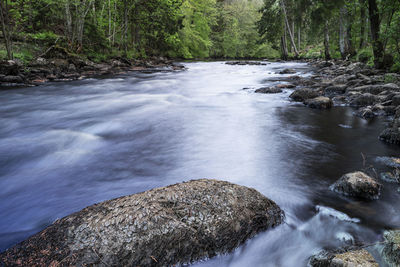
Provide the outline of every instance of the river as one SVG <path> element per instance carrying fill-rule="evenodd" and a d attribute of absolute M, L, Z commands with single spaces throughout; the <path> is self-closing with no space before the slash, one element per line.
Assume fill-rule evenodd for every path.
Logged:
<path fill-rule="evenodd" d="M 343 174 L 364 168 L 361 152 L 365 155 L 367 165 L 374 165 L 378 173 L 385 168 L 376 162 L 376 157 L 399 155 L 399 147 L 380 142 L 377 137 L 386 124 L 383 118 L 368 122 L 353 116 L 351 108 L 337 107 L 327 111 L 312 110 L 289 101 L 290 89 L 275 95 L 254 94 L 254 89 L 271 84 L 269 78 L 285 76 L 276 73 L 285 68 L 295 68 L 299 75 L 310 75 L 310 69 L 303 63 L 272 63 L 261 66 L 233 66 L 218 62 L 185 63 L 187 71 L 173 72 L 132 73 L 115 77 L 63 83 L 49 83 L 38 87 L 0 91 L 0 252 L 43 229 L 57 219 L 97 202 L 191 179 L 214 178 L 252 187 L 276 202 L 286 212 L 286 223 L 274 229 L 258 235 L 232 253 L 199 263 L 194 266 L 305 266 L 309 256 L 323 248 L 335 247 L 354 242 L 372 243 L 380 239 L 384 228 L 400 227 L 400 196 L 395 185 L 386 183 L 380 200 L 365 202 L 339 196 L 329 190 L 329 186 Z"/>

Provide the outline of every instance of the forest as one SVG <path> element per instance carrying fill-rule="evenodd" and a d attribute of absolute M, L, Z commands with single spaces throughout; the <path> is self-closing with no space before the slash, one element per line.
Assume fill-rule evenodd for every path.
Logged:
<path fill-rule="evenodd" d="M 322 57 L 327 59 L 336 58 L 358 60 L 377 67 L 400 71 L 400 48 L 399 44 L 400 32 L 400 1 L 396 0 L 263 0 L 18 0 L 0 0 L 3 43 L 1 45 L 0 56 L 4 59 L 16 58 L 28 62 L 41 54 L 50 46 L 60 46 L 75 54 L 81 55 L 96 62 L 100 62 L 116 56 L 121 56 L 130 59 L 162 56 L 185 59 L 225 58 L 313 58 Z"/>

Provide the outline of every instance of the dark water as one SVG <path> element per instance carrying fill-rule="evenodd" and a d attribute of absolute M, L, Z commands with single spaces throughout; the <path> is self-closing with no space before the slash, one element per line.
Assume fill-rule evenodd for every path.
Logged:
<path fill-rule="evenodd" d="M 305 266 L 310 255 L 324 247 L 340 246 L 351 240 L 369 243 L 380 239 L 383 228 L 400 227 L 400 196 L 395 185 L 386 184 L 381 200 L 369 202 L 356 201 L 336 195 L 329 190 L 328 186 L 345 173 L 363 168 L 362 152 L 366 156 L 368 165 L 373 164 L 379 170 L 384 168 L 374 161 L 377 156 L 397 156 L 400 149 L 381 142 L 376 138 L 385 125 L 381 119 L 368 122 L 352 116 L 352 109 L 337 107 L 329 111 L 312 110 L 290 102 L 288 98 L 290 90 L 278 95 L 259 95 L 242 87 L 257 88 L 265 83 L 266 78 L 278 76 L 279 68 L 296 67 L 302 75 L 309 75 L 305 64 L 275 63 L 265 66 L 230 66 L 219 62 L 209 63 L 187 63 L 188 71 L 182 72 L 137 73 L 117 78 L 45 85 L 41 87 L 0 91 L 0 251 L 5 249 L 39 231 L 57 219 L 97 202 L 169 184 L 197 178 L 215 178 L 253 187 L 278 203 L 286 211 L 287 223 L 273 230 L 259 235 L 231 254 L 197 264 L 201 266 Z"/>

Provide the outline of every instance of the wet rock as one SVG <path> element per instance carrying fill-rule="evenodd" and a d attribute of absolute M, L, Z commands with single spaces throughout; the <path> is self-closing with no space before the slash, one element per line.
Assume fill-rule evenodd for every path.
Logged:
<path fill-rule="evenodd" d="M 228 61 L 230 62 L 226 62 L 225 64 L 230 65 L 268 65 L 268 63 L 267 62 L 251 61 Z"/>
<path fill-rule="evenodd" d="M 369 120 L 375 117 L 375 115 L 371 108 L 369 107 L 365 107 L 367 108 L 363 108 L 359 109 L 356 113 L 356 116 L 360 117 L 364 119 Z"/>
<path fill-rule="evenodd" d="M 59 220 L 38 234 L 0 254 L 0 265 L 13 266 L 168 266 L 184 264 L 231 251 L 259 232 L 281 224 L 283 220 L 283 212 L 276 204 L 253 189 L 221 181 L 204 179 L 169 186 L 107 201 L 88 207 L 78 212 Z"/>
<path fill-rule="evenodd" d="M 387 182 L 392 183 L 399 183 L 400 181 L 400 174 L 398 170 L 397 169 L 393 172 L 388 172 L 380 173 L 380 175 L 381 179 Z"/>
<path fill-rule="evenodd" d="M 325 89 L 325 94 L 332 95 L 340 94 L 344 94 L 347 88 L 347 85 L 332 85 L 334 86 L 330 86 Z"/>
<path fill-rule="evenodd" d="M 318 109 L 328 109 L 332 108 L 333 104 L 332 100 L 331 99 L 327 97 L 320 96 L 315 98 L 306 100 L 305 103 L 308 107 Z"/>
<path fill-rule="evenodd" d="M 394 128 L 388 128 L 383 131 L 379 136 L 379 139 L 388 143 L 393 144 L 400 144 L 400 131 L 398 127 Z"/>
<path fill-rule="evenodd" d="M 255 93 L 272 94 L 281 93 L 282 91 L 282 89 L 275 87 L 264 87 L 266 88 L 262 88 L 255 90 Z"/>
<path fill-rule="evenodd" d="M 400 266 L 400 230 L 395 230 L 391 231 L 386 231 L 384 234 L 384 240 L 385 238 L 384 247 L 382 252 L 382 256 L 385 262 L 390 266 Z"/>
<path fill-rule="evenodd" d="M 296 70 L 292 69 L 285 69 L 281 71 L 280 70 L 279 74 L 295 74 L 296 72 Z"/>
<path fill-rule="evenodd" d="M 350 102 L 350 105 L 353 106 L 367 106 L 372 105 L 378 102 L 378 97 L 369 93 L 366 93 L 358 96 Z"/>
<path fill-rule="evenodd" d="M 289 83 L 287 84 L 279 84 L 274 87 L 276 87 L 281 89 L 285 89 L 286 88 L 291 89 L 296 87 L 296 85 Z"/>
<path fill-rule="evenodd" d="M 391 104 L 395 106 L 399 106 L 400 104 L 400 94 L 396 94 L 392 96 L 391 99 Z"/>
<path fill-rule="evenodd" d="M 345 84 L 350 80 L 356 78 L 356 77 L 351 75 L 345 74 L 338 76 L 331 81 L 335 84 Z"/>
<path fill-rule="evenodd" d="M 8 83 L 23 83 L 23 81 L 22 77 L 18 76 L 17 76 L 7 75 L 9 76 L 4 76 L 1 80 L 1 82 Z"/>
<path fill-rule="evenodd" d="M 22 68 L 22 66 L 18 61 L 14 60 L 3 60 L 5 61 L 0 61 L 0 73 L 5 75 L 8 76 L 15 76 L 19 74 Z"/>
<path fill-rule="evenodd" d="M 331 186 L 331 190 L 344 195 L 349 196 L 368 199 L 378 199 L 381 191 L 382 185 L 376 181 L 371 177 L 364 173 L 359 171 L 359 172 L 348 173 L 344 175 L 336 182 Z"/>
<path fill-rule="evenodd" d="M 379 267 L 379 265 L 368 251 L 364 249 L 359 249 L 355 250 L 347 250 L 349 251 L 344 250 L 340 252 L 330 252 L 324 251 L 310 258 L 309 265 L 313 267 Z"/>
<path fill-rule="evenodd" d="M 298 102 L 303 102 L 308 99 L 315 98 L 319 96 L 320 96 L 320 92 L 305 88 L 303 88 L 293 92 L 289 97 Z"/>
<path fill-rule="evenodd" d="M 400 158 L 390 157 L 377 157 L 376 161 L 386 166 L 396 168 L 400 168 Z"/>

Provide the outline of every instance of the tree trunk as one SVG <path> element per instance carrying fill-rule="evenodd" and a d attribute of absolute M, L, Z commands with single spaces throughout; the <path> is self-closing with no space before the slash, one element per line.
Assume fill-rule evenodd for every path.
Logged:
<path fill-rule="evenodd" d="M 361 26 L 360 27 L 360 43 L 359 48 L 362 49 L 366 47 L 366 24 L 367 20 L 366 15 L 366 5 L 365 0 L 359 0 L 361 8 L 360 13 Z"/>
<path fill-rule="evenodd" d="M 281 40 L 281 59 L 284 60 L 288 60 L 288 51 L 286 43 L 286 39 L 284 35 L 282 35 Z"/>
<path fill-rule="evenodd" d="M 125 58 L 127 56 L 128 44 L 127 36 L 128 34 L 128 7 L 127 0 L 125 0 L 123 1 L 124 7 L 124 23 L 123 38 L 123 42 L 124 54 Z"/>
<path fill-rule="evenodd" d="M 12 44 L 11 37 L 9 22 L 8 11 L 2 0 L 0 2 L 0 17 L 2 25 L 2 30 L 5 42 L 5 44 L 7 52 L 7 56 L 9 60 L 12 60 L 13 58 Z"/>
<path fill-rule="evenodd" d="M 331 60 L 330 50 L 329 43 L 330 39 L 329 32 L 329 28 L 328 21 L 325 22 L 324 33 L 324 41 L 325 55 L 325 59 L 326 61 Z"/>
<path fill-rule="evenodd" d="M 290 28 L 290 27 L 287 15 L 286 8 L 284 1 L 285 0 L 281 0 L 281 4 L 284 16 L 286 27 L 290 37 L 290 41 L 295 53 L 295 57 L 299 57 L 299 53 L 297 49 L 296 44 L 295 45 L 293 34 Z"/>
<path fill-rule="evenodd" d="M 74 40 L 72 26 L 72 18 L 70 8 L 70 0 L 66 0 L 65 3 L 66 24 L 66 29 L 67 33 L 66 33 L 68 41 L 70 46 L 74 43 Z"/>
<path fill-rule="evenodd" d="M 376 1 L 377 0 L 368 0 L 369 14 L 371 32 L 373 49 L 374 59 L 374 64 L 376 68 L 383 68 L 383 56 L 384 58 L 383 44 L 381 40 L 380 39 L 380 19 L 378 7 Z"/>
<path fill-rule="evenodd" d="M 298 49 L 301 50 L 301 27 L 299 24 L 298 31 Z"/>

